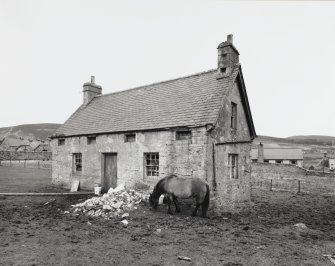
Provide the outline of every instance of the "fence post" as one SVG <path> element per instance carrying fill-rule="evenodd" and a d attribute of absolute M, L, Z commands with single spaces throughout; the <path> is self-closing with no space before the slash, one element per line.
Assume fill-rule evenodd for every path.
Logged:
<path fill-rule="evenodd" d="M 300 180 L 298 180 L 298 193 L 302 192 L 301 191 Z"/>
<path fill-rule="evenodd" d="M 272 184 L 273 186 L 272 182 L 273 182 L 271 178 L 270 183 L 270 191 L 272 191 Z"/>
<path fill-rule="evenodd" d="M 40 163 L 38 159 L 38 169 L 40 169 Z"/>

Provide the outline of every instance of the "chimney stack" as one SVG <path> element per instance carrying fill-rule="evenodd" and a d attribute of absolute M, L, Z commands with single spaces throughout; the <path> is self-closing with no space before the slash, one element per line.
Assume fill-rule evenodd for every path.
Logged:
<path fill-rule="evenodd" d="M 83 104 L 86 105 L 96 96 L 102 94 L 102 87 L 98 85 L 95 84 L 95 77 L 93 76 L 91 76 L 91 81 L 83 84 Z"/>
<path fill-rule="evenodd" d="M 258 155 L 257 162 L 262 162 L 260 163 L 264 162 L 264 148 L 262 143 L 260 142 L 258 146 Z"/>
<path fill-rule="evenodd" d="M 231 34 L 227 35 L 227 42 L 231 43 L 232 45 L 233 43 L 233 36 L 234 35 Z"/>
<path fill-rule="evenodd" d="M 233 36 L 234 35 L 231 34 L 227 35 L 227 40 L 219 45 L 217 49 L 218 49 L 218 78 L 226 77 L 231 75 L 233 69 L 234 69 L 235 65 L 239 63 L 239 54 L 238 50 L 234 47 L 233 42 Z"/>

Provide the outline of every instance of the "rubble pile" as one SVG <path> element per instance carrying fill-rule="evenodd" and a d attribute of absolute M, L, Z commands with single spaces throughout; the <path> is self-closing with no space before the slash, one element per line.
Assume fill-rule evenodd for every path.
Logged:
<path fill-rule="evenodd" d="M 113 189 L 111 188 L 108 193 L 104 194 L 100 197 L 99 196 L 86 200 L 85 202 L 74 205 L 72 205 L 72 212 L 77 214 L 80 213 L 84 213 L 90 216 L 101 217 L 107 219 L 111 218 L 120 217 L 125 218 L 129 216 L 128 212 L 137 209 L 137 206 L 142 202 L 147 202 L 149 197 L 149 193 L 143 193 L 136 191 L 132 189 L 126 190 L 123 184 Z"/>

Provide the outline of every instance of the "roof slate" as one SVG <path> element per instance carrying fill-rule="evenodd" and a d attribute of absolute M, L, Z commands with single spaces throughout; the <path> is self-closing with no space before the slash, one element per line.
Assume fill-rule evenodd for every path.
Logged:
<path fill-rule="evenodd" d="M 267 160 L 303 160 L 303 156 L 302 151 L 301 149 L 293 148 L 264 148 L 264 159 Z M 258 149 L 252 149 L 251 154 L 252 159 L 257 159 L 258 157 Z"/>
<path fill-rule="evenodd" d="M 237 65 L 230 76 L 225 78 L 217 79 L 217 69 L 212 70 L 176 79 L 149 85 L 114 93 L 107 94 L 95 97 L 89 104 L 80 106 L 76 112 L 56 131 L 56 135 L 64 134 L 65 136 L 129 131 L 148 130 L 182 126 L 200 126 L 212 123 L 215 123 L 218 113 L 223 103 L 224 97 L 231 87 L 240 69 L 239 65 Z"/>

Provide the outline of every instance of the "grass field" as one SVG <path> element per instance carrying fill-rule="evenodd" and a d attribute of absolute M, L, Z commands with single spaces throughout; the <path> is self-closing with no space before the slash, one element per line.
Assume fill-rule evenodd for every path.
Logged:
<path fill-rule="evenodd" d="M 0 166 L 0 192 L 29 192 L 40 191 L 44 187 L 51 186 L 51 170 L 47 169 L 38 169 L 30 168 L 14 167 Z"/>

